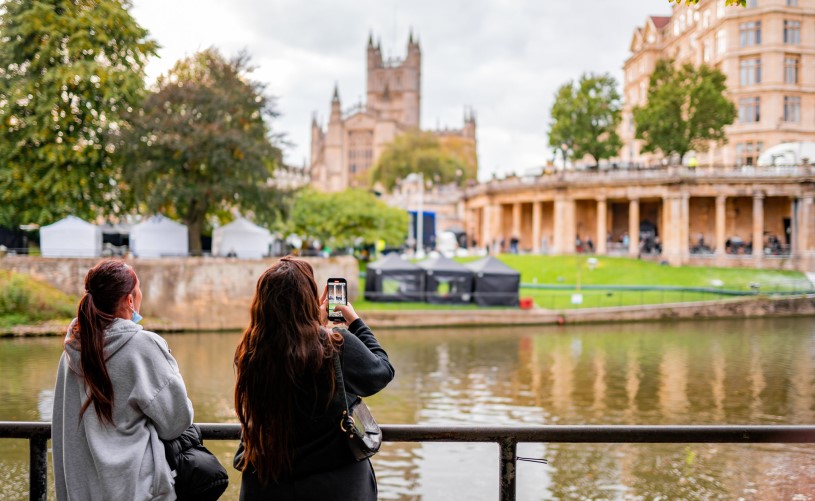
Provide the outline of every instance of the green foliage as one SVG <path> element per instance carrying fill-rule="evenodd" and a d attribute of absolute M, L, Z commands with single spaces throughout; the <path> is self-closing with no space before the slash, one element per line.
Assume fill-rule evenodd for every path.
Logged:
<path fill-rule="evenodd" d="M 118 166 L 114 154 L 115 137 L 122 124 L 122 114 L 140 105 L 144 90 L 144 70 L 148 57 L 155 54 L 157 46 L 128 13 L 129 2 L 114 0 L 54 0 L 46 2 L 10 0 L 4 2 L 0 19 L 0 183 L 0 226 L 13 226 L 25 223 L 47 224 L 69 214 L 94 219 L 100 212 L 115 213 L 121 211 L 116 180 Z"/>
<path fill-rule="evenodd" d="M 402 134 L 396 137 L 394 141 L 385 148 L 377 163 L 372 170 L 371 177 L 372 183 L 380 182 L 386 189 L 390 190 L 402 179 L 414 172 L 422 172 L 425 180 L 430 180 L 442 184 L 475 178 L 477 174 L 477 165 L 474 161 L 474 154 L 470 160 L 463 158 L 460 147 L 450 144 L 443 146 L 435 135 L 429 132 L 414 130 Z"/>
<path fill-rule="evenodd" d="M 336 193 L 323 193 L 310 190 L 302 190 L 296 198 L 292 210 L 289 230 L 299 235 L 317 239 L 333 248 L 352 247 L 362 243 L 371 244 L 381 239 L 388 245 L 400 245 L 407 234 L 409 219 L 407 212 L 387 205 L 369 192 L 361 190 L 348 190 Z"/>
<path fill-rule="evenodd" d="M 200 235 L 206 218 L 234 209 L 254 213 L 255 218 L 268 223 L 282 205 L 279 192 L 271 186 L 270 180 L 280 159 L 280 150 L 274 145 L 267 120 L 277 115 L 273 99 L 267 96 L 263 85 L 246 77 L 252 69 L 245 53 L 227 61 L 216 49 L 207 49 L 178 62 L 169 72 L 158 79 L 156 90 L 147 97 L 143 108 L 130 117 L 131 126 L 123 130 L 122 152 L 128 159 L 122 175 L 132 188 L 135 196 L 151 212 L 160 212 L 181 218 L 189 228 L 190 250 L 194 255 L 201 251 Z"/>
<path fill-rule="evenodd" d="M 0 328 L 20 324 L 28 324 L 51 319 L 70 319 L 75 315 L 77 302 L 76 298 L 61 292 L 49 285 L 34 279 L 28 275 L 0 270 Z"/>
<path fill-rule="evenodd" d="M 686 63 L 677 69 L 672 60 L 659 60 L 650 78 L 647 105 L 633 109 L 633 114 L 636 125 L 636 138 L 644 140 L 643 152 L 660 152 L 667 156 L 676 153 L 680 159 L 690 150 L 706 151 L 709 141 L 726 142 L 724 127 L 733 123 L 736 117 L 735 105 L 724 95 L 726 77 L 720 70 L 704 65 L 697 67 Z"/>
<path fill-rule="evenodd" d="M 0 315 L 4 315 L 21 312 L 27 308 L 31 301 L 31 291 L 25 287 L 25 282 L 22 276 L 15 274 L 5 283 L 3 288 L 0 292 Z"/>
<path fill-rule="evenodd" d="M 549 145 L 560 150 L 565 143 L 573 158 L 580 159 L 589 154 L 597 162 L 605 158 L 610 158 L 617 155 L 623 145 L 616 131 L 621 120 L 621 99 L 617 89 L 617 81 L 608 74 L 602 75 L 584 74 L 576 84 L 570 81 L 558 89 L 550 114 L 552 119 L 549 132 Z"/>

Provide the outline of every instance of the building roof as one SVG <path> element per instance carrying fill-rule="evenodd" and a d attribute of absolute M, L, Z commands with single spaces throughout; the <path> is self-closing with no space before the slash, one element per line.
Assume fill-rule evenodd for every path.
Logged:
<path fill-rule="evenodd" d="M 652 21 L 657 29 L 662 29 L 670 22 L 671 18 L 670 16 L 650 16 L 651 21 Z"/>

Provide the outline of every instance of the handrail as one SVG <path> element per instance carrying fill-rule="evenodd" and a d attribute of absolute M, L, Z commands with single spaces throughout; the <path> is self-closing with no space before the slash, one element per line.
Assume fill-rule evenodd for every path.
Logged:
<path fill-rule="evenodd" d="M 544 443 L 815 443 L 815 425 L 646 425 L 629 426 L 617 425 L 598 425 L 490 426 L 402 425 L 382 425 L 383 440 L 390 442 L 493 442 L 499 444 L 499 500 L 504 501 L 516 500 L 516 478 L 517 444 L 527 442 Z M 51 434 L 51 424 L 47 422 L 0 422 L 0 438 L 26 438 L 30 440 L 30 500 L 45 500 L 47 492 L 47 442 Z M 205 440 L 236 440 L 240 438 L 240 426 L 236 424 L 203 423 L 199 425 Z"/>

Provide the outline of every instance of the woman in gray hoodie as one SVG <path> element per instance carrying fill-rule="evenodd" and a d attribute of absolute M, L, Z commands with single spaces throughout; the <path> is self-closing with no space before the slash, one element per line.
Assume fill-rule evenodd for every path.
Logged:
<path fill-rule="evenodd" d="M 176 438 L 192 424 L 193 410 L 176 362 L 163 338 L 137 325 L 142 295 L 134 269 L 121 261 L 107 260 L 90 269 L 85 280 L 85 293 L 80 302 L 77 317 L 69 327 L 58 369 L 54 400 L 52 430 L 55 486 L 58 500 L 176 500 L 171 471 L 165 458 L 165 449 L 162 441 Z"/>

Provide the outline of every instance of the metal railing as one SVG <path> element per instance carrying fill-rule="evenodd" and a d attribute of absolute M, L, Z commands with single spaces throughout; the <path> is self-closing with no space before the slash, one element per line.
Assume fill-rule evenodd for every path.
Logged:
<path fill-rule="evenodd" d="M 499 444 L 499 500 L 504 501 L 516 500 L 517 443 L 815 443 L 815 426 L 788 425 L 784 426 L 746 425 L 670 426 L 622 426 L 618 425 L 600 426 L 589 425 L 571 426 L 437 426 L 415 425 L 382 425 L 383 440 L 389 442 L 489 442 Z M 0 422 L 0 438 L 28 439 L 30 443 L 30 500 L 45 500 L 47 495 L 47 442 L 51 434 L 51 424 L 47 422 Z M 204 440 L 239 440 L 241 428 L 236 424 L 206 424 L 200 424 Z"/>

